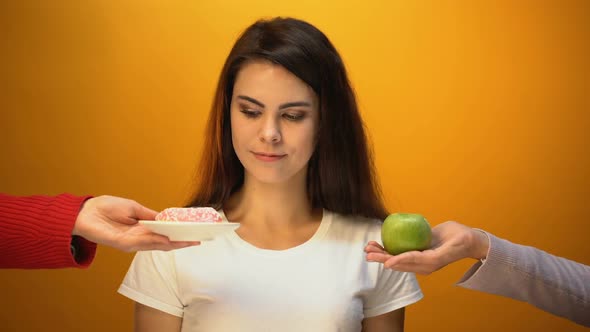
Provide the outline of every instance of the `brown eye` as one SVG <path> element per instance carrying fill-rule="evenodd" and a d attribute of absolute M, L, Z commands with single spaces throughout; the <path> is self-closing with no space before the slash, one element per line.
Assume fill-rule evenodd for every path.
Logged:
<path fill-rule="evenodd" d="M 259 116 L 260 114 L 260 112 L 259 111 L 255 111 L 250 109 L 241 109 L 240 112 L 246 116 L 248 118 L 255 118 Z"/>
<path fill-rule="evenodd" d="M 286 119 L 294 122 L 302 120 L 304 118 L 304 114 L 298 113 L 284 113 L 283 116 Z"/>

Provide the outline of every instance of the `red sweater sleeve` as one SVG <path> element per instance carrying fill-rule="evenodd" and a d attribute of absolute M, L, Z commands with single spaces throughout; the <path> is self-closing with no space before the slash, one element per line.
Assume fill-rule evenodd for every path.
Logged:
<path fill-rule="evenodd" d="M 26 269 L 41 268 L 88 267 L 94 258 L 96 250 L 96 244 L 81 238 L 77 239 L 77 260 L 73 257 L 70 248 L 73 227 L 81 206 L 90 196 L 79 197 L 68 194 L 62 194 L 55 196 L 35 196 L 19 197 L 0 194 L 0 268 L 22 268 Z"/>

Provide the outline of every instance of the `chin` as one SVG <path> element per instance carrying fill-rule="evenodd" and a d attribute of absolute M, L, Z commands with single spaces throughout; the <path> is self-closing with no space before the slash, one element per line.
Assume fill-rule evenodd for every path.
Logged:
<path fill-rule="evenodd" d="M 253 178 L 257 181 L 266 184 L 280 184 L 288 182 L 290 178 L 283 176 L 274 175 L 268 174 L 260 174 L 258 175 L 254 175 Z"/>
<path fill-rule="evenodd" d="M 258 167 L 258 164 L 249 169 L 245 168 L 245 171 L 254 181 L 266 184 L 274 184 L 278 185 L 282 184 L 298 182 L 298 179 L 302 179 L 304 182 L 306 177 L 306 172 L 302 172 L 301 170 L 297 171 L 292 168 L 288 169 L 271 167 Z"/>
<path fill-rule="evenodd" d="M 260 183 L 269 184 L 276 184 L 276 185 L 288 183 L 293 181 L 296 176 L 293 174 L 286 174 L 283 172 L 278 172 L 273 169 L 267 169 L 261 168 L 263 169 L 257 169 L 253 172 L 248 172 L 249 176 L 255 181 Z"/>

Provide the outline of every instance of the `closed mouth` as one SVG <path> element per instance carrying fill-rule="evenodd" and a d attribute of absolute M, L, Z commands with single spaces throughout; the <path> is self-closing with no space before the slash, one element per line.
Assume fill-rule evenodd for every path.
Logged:
<path fill-rule="evenodd" d="M 275 161 L 281 159 L 287 155 L 285 154 L 263 153 L 257 152 L 256 152 L 252 152 L 256 158 L 265 161 Z"/>

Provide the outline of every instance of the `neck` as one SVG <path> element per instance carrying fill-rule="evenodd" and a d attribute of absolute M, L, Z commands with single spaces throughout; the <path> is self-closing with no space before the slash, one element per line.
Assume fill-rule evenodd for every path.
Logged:
<path fill-rule="evenodd" d="M 274 183 L 270 184 L 257 181 L 251 177 L 246 176 L 243 187 L 232 196 L 224 208 L 226 215 L 230 221 L 234 221 L 246 224 L 254 223 L 259 224 L 275 225 L 280 227 L 289 226 L 295 226 L 302 221 L 307 221 L 311 219 L 312 211 L 310 203 L 307 195 L 306 180 L 297 179 L 279 184 Z"/>

